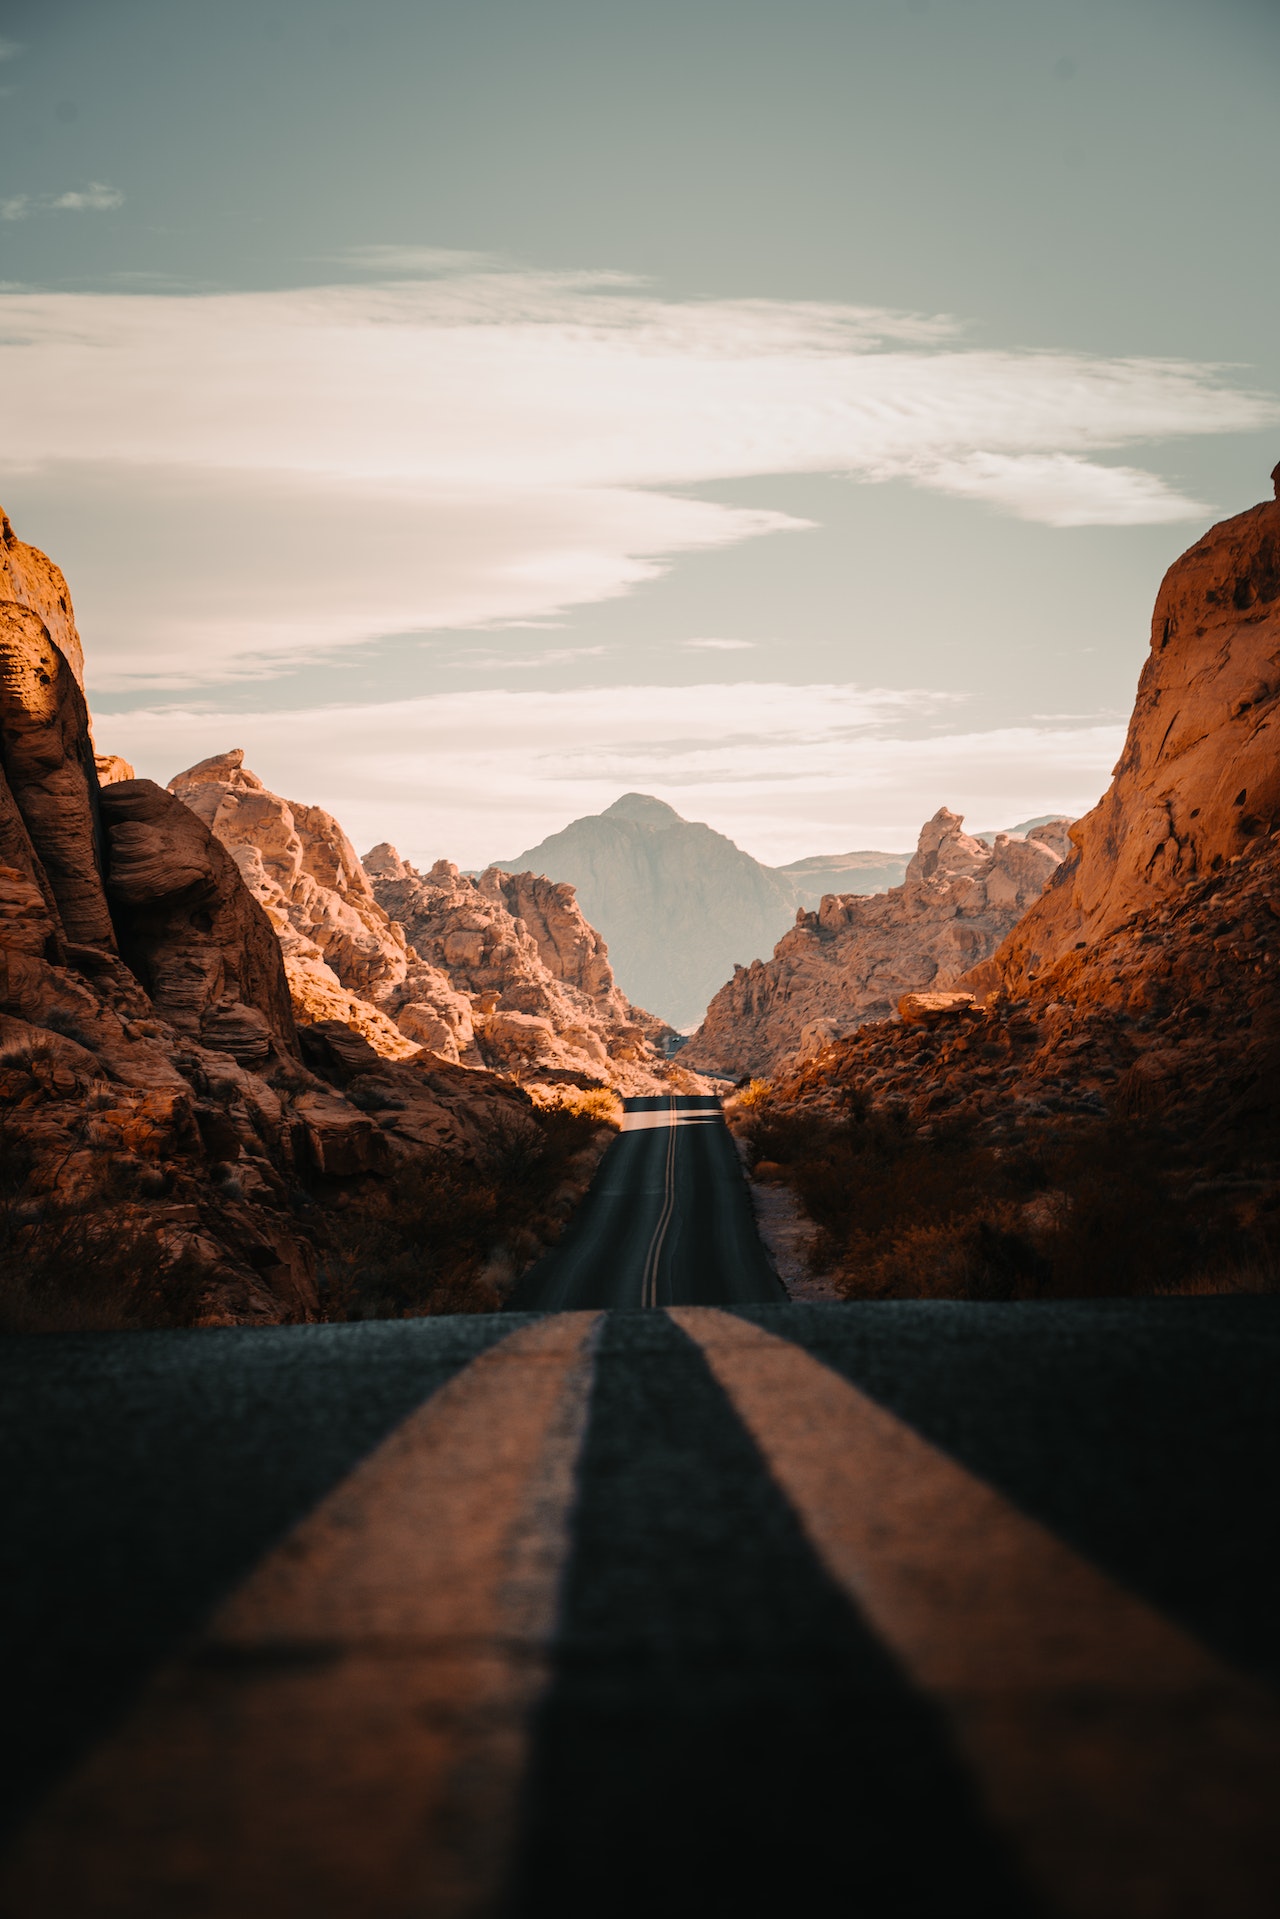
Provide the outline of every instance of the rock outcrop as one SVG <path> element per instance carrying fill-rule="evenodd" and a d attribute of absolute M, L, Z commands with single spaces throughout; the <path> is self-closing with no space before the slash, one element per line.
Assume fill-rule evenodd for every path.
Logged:
<path fill-rule="evenodd" d="M 6 514 L 0 511 L 0 602 L 21 607 L 35 614 L 83 692 L 84 658 L 67 583 L 60 569 L 40 550 L 18 539 Z"/>
<path fill-rule="evenodd" d="M 384 843 L 366 857 L 377 901 L 402 927 L 418 963 L 385 1002 L 404 1032 L 446 1031 L 463 1061 L 473 1059 L 530 1081 L 563 1071 L 629 1094 L 660 1092 L 681 1081 L 681 1073 L 666 1064 L 665 1045 L 674 1036 L 664 1023 L 630 1004 L 615 983 L 605 944 L 583 916 L 571 887 L 528 872 L 512 875 L 493 867 L 474 880 L 443 859 L 422 875 Z"/>
<path fill-rule="evenodd" d="M 513 1083 L 421 1055 L 406 1063 L 383 1060 L 346 1024 L 296 1026 L 280 939 L 220 838 L 188 804 L 114 760 L 100 782 L 80 678 L 74 614 L 60 573 L 0 523 L 0 793 L 0 1323 L 7 1327 L 264 1323 L 313 1318 L 334 1306 L 333 1275 L 396 1268 L 395 1286 L 374 1298 L 377 1310 L 423 1310 L 434 1283 L 420 1212 L 397 1224 L 393 1198 L 400 1188 L 445 1193 L 431 1220 L 452 1228 L 449 1192 L 464 1191 L 479 1223 L 501 1216 L 501 1167 L 515 1142 L 540 1165 L 551 1125 Z M 404 941 L 374 903 L 367 878 L 332 822 L 306 811 L 294 843 L 280 839 L 272 905 L 291 929 L 290 908 L 350 962 L 363 982 L 403 981 L 409 969 Z M 493 1308 L 501 1295 L 481 1285 L 474 1302 Z M 340 886 L 349 915 L 327 900 Z M 545 1178 L 561 1177 L 553 1153 Z"/>
<path fill-rule="evenodd" d="M 784 1070 L 748 1120 L 775 1168 L 811 1208 L 823 1259 L 846 1295 L 1042 1296 L 1161 1291 L 1274 1290 L 1280 1263 L 1280 781 L 1276 664 L 1280 656 L 1280 504 L 1265 503 L 1213 529 L 1171 568 L 1162 586 L 1127 743 L 1107 796 L 1072 832 L 1069 856 L 996 953 L 961 982 L 980 998 L 915 1009 L 919 1017 L 867 1025 Z"/>
<path fill-rule="evenodd" d="M 1111 785 L 1099 805 L 1072 828 L 1073 850 L 1038 903 L 977 982 L 988 990 L 999 982 L 1016 994 L 1070 952 L 1088 949 L 1127 920 L 1139 920 L 1162 907 L 1189 881 L 1211 873 L 1264 840 L 1280 819 L 1280 501 L 1263 503 L 1214 527 L 1168 570 L 1155 603 L 1149 655 L 1141 675 L 1126 743 Z"/>
<path fill-rule="evenodd" d="M 1057 870 L 1067 845 L 1065 820 L 1037 827 L 1026 839 L 999 833 L 991 846 L 963 832 L 962 818 L 943 807 L 923 828 L 903 884 L 877 896 L 834 895 L 824 898 L 817 912 L 801 911 L 769 961 L 739 968 L 712 1001 L 704 1024 L 682 1056 L 696 1070 L 738 1077 L 771 1074 L 787 1056 L 815 1051 L 867 1022 L 891 1016 L 904 994 L 948 988 L 993 952 Z"/>
<path fill-rule="evenodd" d="M 241 748 L 206 759 L 170 780 L 168 789 L 208 826 L 233 857 L 246 885 L 273 925 L 280 942 L 298 1019 L 310 1023 L 338 1017 L 359 1031 L 383 1057 L 410 1057 L 418 1043 L 402 1033 L 377 1005 L 404 982 L 411 961 L 402 929 L 380 908 L 360 861 L 338 823 L 323 809 L 275 796 L 244 764 Z"/>
<path fill-rule="evenodd" d="M 500 1070 L 523 1082 L 562 1072 L 629 1092 L 654 1092 L 667 1086 L 664 1024 L 630 1006 L 614 982 L 605 943 L 583 917 L 570 887 L 530 874 L 508 875 L 493 868 L 475 883 L 445 861 L 422 877 L 389 846 L 376 847 L 363 865 L 337 821 L 323 809 L 277 796 L 244 763 L 240 748 L 204 760 L 171 780 L 168 791 L 218 838 L 278 936 L 295 1017 L 303 1025 L 339 1022 L 360 1035 L 384 1059 L 409 1059 L 423 1051 L 449 1063 Z"/>

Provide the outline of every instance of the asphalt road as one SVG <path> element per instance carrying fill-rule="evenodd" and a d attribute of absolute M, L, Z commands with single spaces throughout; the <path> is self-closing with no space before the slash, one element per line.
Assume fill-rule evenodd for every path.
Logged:
<path fill-rule="evenodd" d="M 523 1919 L 777 1913 L 955 1919 L 1048 1913 L 1083 1919 L 1270 1919 L 1280 1902 L 1273 1833 L 1280 1760 L 1274 1705 L 1280 1604 L 1280 1300 L 1192 1300 L 1035 1305 L 891 1304 L 522 1315 L 295 1329 L 54 1337 L 0 1342 L 4 1762 L 14 1850 L 0 1877 L 5 1919 L 116 1914 L 136 1919 L 386 1919 L 491 1912 Z"/>
<path fill-rule="evenodd" d="M 757 1234 L 740 1164 L 716 1097 L 669 1096 L 627 1099 L 622 1132 L 609 1148 L 587 1196 L 560 1245 L 522 1277 L 511 1301 L 520 1310 L 776 1303 L 786 1295 Z"/>

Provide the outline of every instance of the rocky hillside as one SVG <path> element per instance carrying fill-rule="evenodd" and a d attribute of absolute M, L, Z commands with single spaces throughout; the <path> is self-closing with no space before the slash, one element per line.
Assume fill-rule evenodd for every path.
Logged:
<path fill-rule="evenodd" d="M 990 845 L 965 833 L 961 817 L 943 808 L 924 826 L 902 885 L 875 896 L 827 895 L 816 912 L 801 912 L 769 961 L 738 968 L 710 1004 L 704 1024 L 682 1056 L 697 1070 L 734 1077 L 771 1074 L 787 1056 L 811 1053 L 869 1021 L 890 1016 L 905 991 L 947 987 L 994 950 L 1054 874 L 1068 845 L 1066 821 L 1036 826 L 1026 839 L 999 833 Z"/>
<path fill-rule="evenodd" d="M 599 815 L 583 817 L 513 860 L 494 862 L 501 871 L 532 871 L 572 885 L 585 916 L 607 939 L 615 970 L 627 993 L 681 1029 L 700 1021 L 710 997 L 736 964 L 768 952 L 794 916 L 798 897 L 794 880 L 760 864 L 708 825 L 685 821 L 670 805 L 644 794 L 626 794 Z"/>
<path fill-rule="evenodd" d="M 474 1055 L 519 1077 L 537 1081 L 558 1070 L 584 1074 L 625 1094 L 661 1092 L 677 1082 L 696 1090 L 692 1077 L 666 1065 L 665 1045 L 674 1035 L 665 1023 L 630 1004 L 615 983 L 605 944 L 585 918 L 570 886 L 529 873 L 509 874 L 495 867 L 472 879 L 443 859 L 422 875 L 385 843 L 366 856 L 378 902 L 403 928 L 413 951 L 448 980 L 468 1009 L 468 1027 L 457 1034 L 462 1057 Z M 408 1007 L 401 1005 L 395 1016 L 404 1026 Z"/>
<path fill-rule="evenodd" d="M 63 577 L 1 520 L 0 705 L 0 1321 L 7 1329 L 259 1322 L 500 1302 L 499 1287 L 476 1276 L 506 1232 L 509 1263 L 552 1218 L 569 1159 L 592 1139 L 563 1114 L 541 1114 L 513 1083 L 425 1056 L 408 1062 L 382 1059 L 344 1023 L 297 1024 L 278 933 L 224 844 L 179 797 L 108 760 L 109 784 L 100 783 L 78 668 L 81 650 Z M 303 859 L 286 894 L 297 850 L 282 842 L 275 888 L 301 911 Z M 343 927 L 370 980 L 380 960 L 359 915 Z"/>
<path fill-rule="evenodd" d="M 904 1003 L 907 1019 L 868 1026 L 818 1053 L 741 1111 L 763 1174 L 793 1184 L 817 1227 L 816 1255 L 846 1294 L 996 1297 L 1275 1288 L 1280 1284 L 1280 704 L 1280 504 L 1266 503 L 1215 527 L 1171 568 L 1162 586 L 1125 749 L 1106 797 L 1072 832 L 1073 847 L 1044 893 L 990 959 L 963 983 L 975 991 Z"/>
<path fill-rule="evenodd" d="M 498 1070 L 530 1083 L 564 1075 L 631 1094 L 661 1091 L 671 1082 L 664 1050 L 670 1029 L 627 1002 L 615 985 L 605 944 L 580 913 L 572 888 L 528 874 L 508 875 L 493 869 L 475 882 L 444 861 L 423 877 L 384 843 L 362 863 L 337 821 L 322 809 L 273 795 L 233 748 L 175 776 L 169 787 L 224 843 L 279 936 L 296 1018 L 305 1023 L 341 1020 L 387 1059 L 411 1058 L 424 1049 L 443 1061 Z"/>

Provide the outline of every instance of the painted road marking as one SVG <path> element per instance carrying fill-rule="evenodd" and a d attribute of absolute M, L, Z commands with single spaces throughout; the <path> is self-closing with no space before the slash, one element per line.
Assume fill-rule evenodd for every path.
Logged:
<path fill-rule="evenodd" d="M 106 1742 L 36 1816 L 0 1881 L 0 1912 L 15 1919 L 171 1919 L 178 1913 L 208 1919 L 453 1919 L 494 1909 L 513 1831 L 531 1711 L 544 1687 L 600 1314 L 564 1313 L 519 1329 L 473 1361 L 418 1409 L 271 1553 L 222 1607 L 191 1654 L 161 1672 L 120 1734 Z"/>
<path fill-rule="evenodd" d="M 641 1305 L 645 1307 L 657 1307 L 657 1274 L 662 1248 L 669 1229 L 675 1206 L 675 1169 L 677 1109 L 673 1095 L 667 1117 L 670 1130 L 667 1144 L 664 1181 L 664 1204 L 648 1252 L 642 1277 Z"/>
<path fill-rule="evenodd" d="M 1271 1919 L 1280 1906 L 1280 1720 L 1274 1702 L 889 1412 L 798 1346 L 715 1308 L 677 1308 L 670 1315 L 697 1342 L 793 1507 L 819 1557 L 918 1684 L 940 1702 L 995 1822 L 1013 1842 L 1054 1911 L 1080 1919 Z"/>

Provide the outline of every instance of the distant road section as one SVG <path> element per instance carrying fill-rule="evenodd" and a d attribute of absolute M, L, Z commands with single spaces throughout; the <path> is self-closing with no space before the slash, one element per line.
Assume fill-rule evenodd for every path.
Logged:
<path fill-rule="evenodd" d="M 757 1233 L 740 1164 L 716 1098 L 671 1095 L 626 1100 L 622 1134 L 609 1149 L 588 1194 L 561 1245 L 523 1276 L 510 1304 L 516 1310 L 780 1303 L 787 1296 Z"/>

